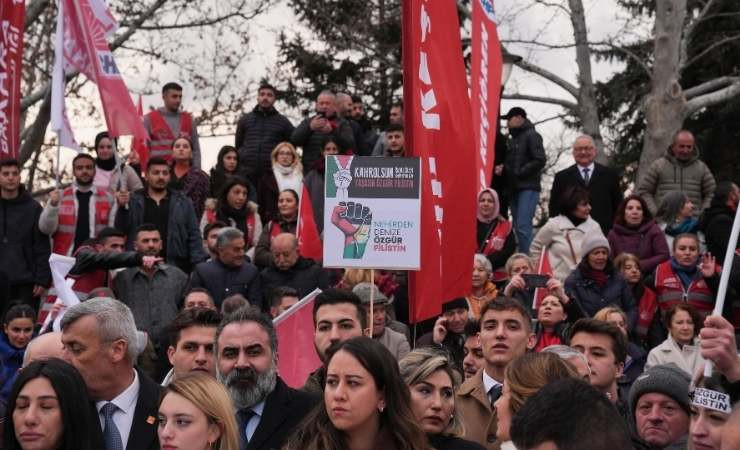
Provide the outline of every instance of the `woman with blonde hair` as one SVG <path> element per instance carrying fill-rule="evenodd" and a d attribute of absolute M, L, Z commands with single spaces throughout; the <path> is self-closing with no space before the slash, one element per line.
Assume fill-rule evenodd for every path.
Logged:
<path fill-rule="evenodd" d="M 300 156 L 293 145 L 289 142 L 280 142 L 273 150 L 271 154 L 272 166 L 272 171 L 263 176 L 258 182 L 257 197 L 257 202 L 260 208 L 259 213 L 264 223 L 275 219 L 279 216 L 277 208 L 279 193 L 289 189 L 295 191 L 299 196 L 302 192 L 303 174 L 303 169 Z"/>
<path fill-rule="evenodd" d="M 445 351 L 429 347 L 421 347 L 412 351 L 399 361 L 400 373 L 410 392 L 411 402 L 411 408 L 420 426 L 427 435 L 430 445 L 437 450 L 456 449 L 464 450 L 468 449 L 473 450 L 484 448 L 478 444 L 461 438 L 464 433 L 463 423 L 459 414 L 455 413 L 455 394 L 461 382 L 459 373 Z"/>
<path fill-rule="evenodd" d="M 505 369 L 503 389 L 500 396 L 494 405 L 496 410 L 497 420 L 497 439 L 503 442 L 501 450 L 516 448 L 510 442 L 510 429 L 512 417 L 519 411 L 529 397 L 533 396 L 543 387 L 549 383 L 560 379 L 571 378 L 580 378 L 574 368 L 555 354 L 549 353 L 527 353 L 510 362 Z"/>
<path fill-rule="evenodd" d="M 174 380 L 166 387 L 160 401 L 158 433 L 161 448 L 177 448 L 183 450 L 239 450 L 239 439 L 233 404 L 225 388 L 212 377 L 206 374 L 193 373 Z"/>

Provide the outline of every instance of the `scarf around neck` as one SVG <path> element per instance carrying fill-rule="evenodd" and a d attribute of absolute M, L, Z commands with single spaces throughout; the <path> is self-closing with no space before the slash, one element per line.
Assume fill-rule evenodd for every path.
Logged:
<path fill-rule="evenodd" d="M 697 266 L 699 258 L 698 258 L 689 266 L 685 266 L 680 264 L 675 258 L 676 257 L 671 257 L 670 261 L 671 267 L 681 281 L 685 289 L 689 287 L 695 276 L 698 270 Z"/>

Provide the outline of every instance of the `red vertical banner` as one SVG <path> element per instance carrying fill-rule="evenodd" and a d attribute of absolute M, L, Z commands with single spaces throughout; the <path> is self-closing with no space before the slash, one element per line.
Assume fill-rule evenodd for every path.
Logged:
<path fill-rule="evenodd" d="M 422 231 L 421 270 L 409 274 L 410 296 L 410 319 L 415 322 L 440 314 L 443 301 L 467 294 L 471 288 L 472 266 L 476 234 L 475 220 L 476 206 L 475 148 L 471 118 L 471 110 L 464 67 L 456 2 L 452 0 L 409 0 L 403 2 L 403 54 L 405 129 L 405 146 L 422 161 Z"/>
<path fill-rule="evenodd" d="M 476 176 L 478 183 L 478 191 L 490 187 L 493 169 L 496 129 L 498 118 L 502 69 L 502 56 L 493 7 L 493 0 L 473 0 L 472 15 L 472 28 L 471 43 L 472 47 L 471 62 L 471 104 L 473 129 L 475 138 L 476 158 Z"/>
<path fill-rule="evenodd" d="M 20 90 L 22 66 L 23 44 L 23 38 L 25 22 L 25 0 L 3 0 L 0 4 L 0 158 L 18 158 L 20 142 Z"/>
<path fill-rule="evenodd" d="M 314 213 L 311 199 L 307 188 L 304 183 L 302 187 L 302 192 L 299 203 L 299 212 L 296 232 L 299 254 L 305 258 L 312 259 L 320 263 L 323 257 L 323 247 L 314 217 Z"/>

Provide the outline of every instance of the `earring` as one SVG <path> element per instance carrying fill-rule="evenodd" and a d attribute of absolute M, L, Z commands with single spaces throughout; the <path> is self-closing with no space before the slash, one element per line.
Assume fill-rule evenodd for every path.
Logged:
<path fill-rule="evenodd" d="M 383 413 L 384 409 L 384 406 L 379 406 L 378 408 L 380 413 Z"/>

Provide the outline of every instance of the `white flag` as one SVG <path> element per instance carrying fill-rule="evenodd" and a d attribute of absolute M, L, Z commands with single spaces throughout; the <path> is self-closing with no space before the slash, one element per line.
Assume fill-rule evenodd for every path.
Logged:
<path fill-rule="evenodd" d="M 53 70 L 51 104 L 51 127 L 53 131 L 57 132 L 60 145 L 69 148 L 81 151 L 79 144 L 75 140 L 66 112 L 66 108 L 64 94 L 66 83 L 64 65 L 64 23 L 62 11 L 64 2 L 60 0 L 59 5 L 55 41 L 55 58 Z"/>

